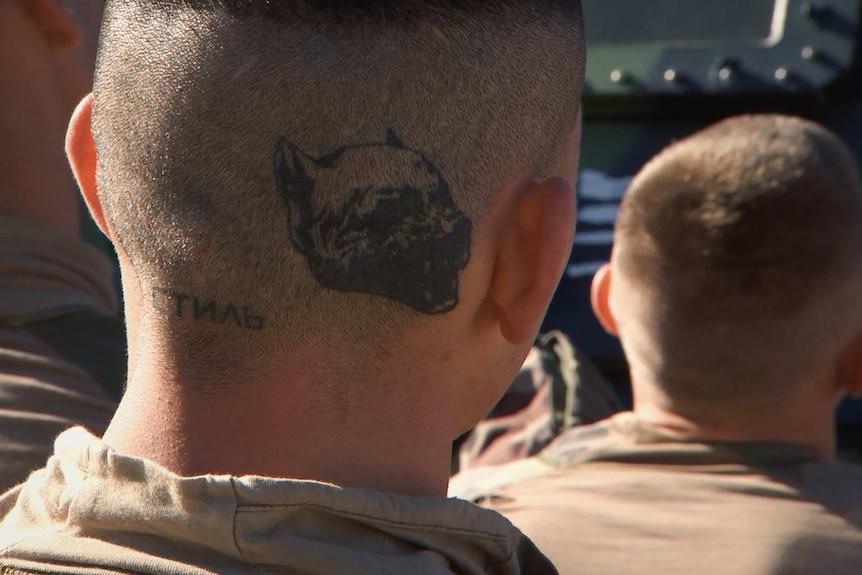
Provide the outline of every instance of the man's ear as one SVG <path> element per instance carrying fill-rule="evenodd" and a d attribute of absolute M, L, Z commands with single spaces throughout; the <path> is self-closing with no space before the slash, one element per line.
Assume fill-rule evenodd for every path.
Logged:
<path fill-rule="evenodd" d="M 855 398 L 862 398 L 862 335 L 859 335 L 847 349 L 842 356 L 839 364 L 838 375 L 839 379 L 838 383 L 843 393 Z"/>
<path fill-rule="evenodd" d="M 82 31 L 67 8 L 61 0 L 25 0 L 24 4 L 28 13 L 37 27 L 42 33 L 49 46 L 55 48 L 78 47 L 82 42 Z"/>
<path fill-rule="evenodd" d="M 540 326 L 567 263 L 572 247 L 576 216 L 574 190 L 564 179 L 555 177 L 536 183 L 531 183 L 518 194 L 509 219 L 501 232 L 490 286 L 489 295 L 499 312 L 501 333 L 506 340 L 515 345 L 533 340 Z"/>
<path fill-rule="evenodd" d="M 92 119 L 93 95 L 89 94 L 79 104 L 72 115 L 66 137 L 66 151 L 73 172 L 85 202 L 88 207 L 93 218 L 104 234 L 110 238 L 111 234 L 105 220 L 103 210 L 98 196 L 96 180 L 97 154 L 92 132 Z"/>
<path fill-rule="evenodd" d="M 611 266 L 606 263 L 597 271 L 593 278 L 591 286 L 591 304 L 595 315 L 602 326 L 606 331 L 612 335 L 617 336 L 618 334 L 616 322 L 610 308 L 610 292 L 612 279 Z"/>

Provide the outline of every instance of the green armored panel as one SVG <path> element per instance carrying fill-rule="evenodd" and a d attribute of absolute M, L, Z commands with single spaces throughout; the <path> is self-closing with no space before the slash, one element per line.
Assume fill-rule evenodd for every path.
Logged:
<path fill-rule="evenodd" d="M 584 0 L 589 51 L 587 94 L 601 96 L 648 94 L 807 92 L 822 90 L 848 71 L 853 62 L 860 8 L 858 0 L 627 0 Z"/>

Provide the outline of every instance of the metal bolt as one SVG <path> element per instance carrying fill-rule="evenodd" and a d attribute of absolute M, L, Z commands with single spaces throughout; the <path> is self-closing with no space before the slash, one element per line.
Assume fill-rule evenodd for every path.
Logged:
<path fill-rule="evenodd" d="M 774 75 L 776 80 L 782 82 L 787 79 L 789 74 L 787 69 L 783 67 L 779 67 L 781 68 L 776 69 Z"/>
<path fill-rule="evenodd" d="M 710 77 L 712 82 L 722 88 L 732 88 L 736 83 L 744 78 L 744 74 L 740 58 L 724 56 L 716 59 L 710 71 Z"/>
<path fill-rule="evenodd" d="M 621 83 L 626 77 L 625 72 L 621 69 L 618 68 L 613 70 L 610 74 L 610 80 L 614 83 Z"/>
<path fill-rule="evenodd" d="M 814 47 L 810 46 L 806 46 L 802 49 L 801 54 L 802 58 L 806 60 L 811 60 L 816 57 L 817 53 Z"/>
<path fill-rule="evenodd" d="M 677 71 L 671 68 L 665 71 L 663 76 L 666 82 L 674 82 L 677 78 Z"/>

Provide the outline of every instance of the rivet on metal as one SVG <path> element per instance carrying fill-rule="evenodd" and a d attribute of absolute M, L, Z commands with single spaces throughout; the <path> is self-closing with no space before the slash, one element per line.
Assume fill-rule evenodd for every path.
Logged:
<path fill-rule="evenodd" d="M 785 81 L 788 77 L 789 74 L 787 69 L 783 67 L 779 67 L 781 68 L 776 69 L 774 75 L 775 79 L 779 81 Z"/>
<path fill-rule="evenodd" d="M 677 78 L 677 74 L 676 70 L 672 69 L 667 69 L 664 73 L 663 78 L 664 76 L 665 81 L 670 82 L 674 82 Z"/>
<path fill-rule="evenodd" d="M 618 68 L 613 70 L 610 74 L 610 80 L 615 83 L 619 83 L 623 81 L 626 76 L 625 72 L 621 69 Z"/>

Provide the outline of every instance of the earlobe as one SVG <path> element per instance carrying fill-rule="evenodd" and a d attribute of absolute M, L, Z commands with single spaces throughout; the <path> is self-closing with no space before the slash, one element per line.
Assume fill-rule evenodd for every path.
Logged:
<path fill-rule="evenodd" d="M 611 268 L 610 264 L 605 264 L 595 273 L 591 286 L 591 302 L 593 310 L 598 320 L 604 329 L 609 333 L 614 336 L 618 335 L 616 322 L 610 308 L 610 293 L 612 278 Z"/>
<path fill-rule="evenodd" d="M 563 178 L 551 178 L 542 182 L 529 184 L 518 193 L 501 229 L 489 294 L 499 313 L 501 334 L 512 344 L 522 344 L 535 338 L 570 255 L 574 233 L 576 211 L 573 189 Z"/>
<path fill-rule="evenodd" d="M 82 195 L 96 223 L 106 236 L 111 237 L 109 229 L 106 223 L 97 191 L 96 177 L 97 161 L 97 154 L 92 132 L 92 119 L 93 95 L 90 94 L 83 99 L 74 112 L 71 119 L 66 139 L 66 152 Z"/>
<path fill-rule="evenodd" d="M 30 15 L 43 35 L 49 46 L 58 48 L 77 47 L 82 43 L 83 37 L 82 32 L 63 2 L 56 0 L 28 0 L 24 3 Z"/>

